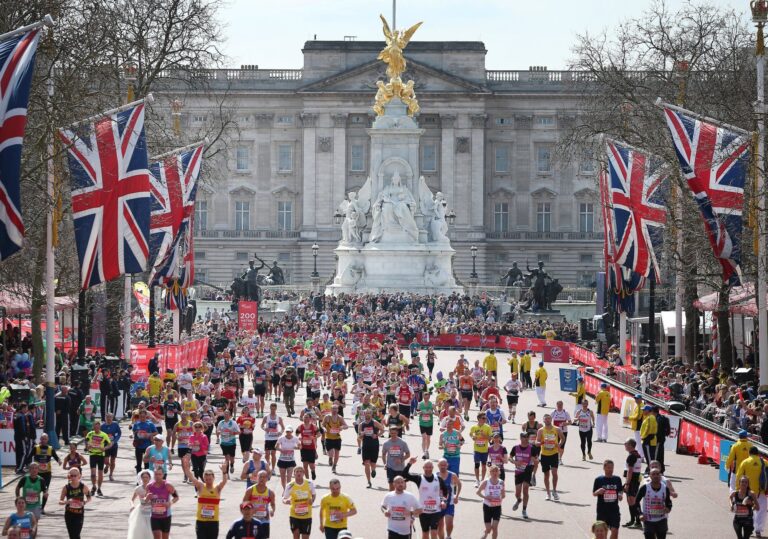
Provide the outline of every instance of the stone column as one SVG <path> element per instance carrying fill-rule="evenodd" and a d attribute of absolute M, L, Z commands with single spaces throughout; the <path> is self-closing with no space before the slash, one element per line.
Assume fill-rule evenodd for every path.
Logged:
<path fill-rule="evenodd" d="M 273 228 L 276 222 L 273 218 L 273 211 L 274 199 L 268 192 L 272 187 L 272 158 L 271 131 L 274 120 L 274 114 L 268 113 L 255 114 L 256 126 L 256 141 L 255 145 L 256 157 L 256 181 L 254 187 L 257 193 L 252 221 L 256 227 L 266 227 Z"/>
<path fill-rule="evenodd" d="M 302 189 L 303 225 L 302 236 L 316 238 L 317 217 L 316 212 L 317 186 L 316 167 L 316 128 L 317 114 L 311 113 L 302 113 L 300 117 L 303 129 L 303 149 L 302 154 L 303 162 L 302 166 L 303 174 Z"/>
<path fill-rule="evenodd" d="M 448 203 L 448 207 L 455 209 L 458 205 L 455 196 L 454 181 L 454 165 L 455 161 L 454 146 L 455 131 L 454 127 L 456 120 L 456 115 L 440 115 L 441 129 L 441 149 L 440 153 L 441 161 L 440 166 L 441 190 L 445 196 Z"/>
<path fill-rule="evenodd" d="M 470 226 L 473 228 L 478 228 L 482 229 L 484 224 L 484 196 L 485 192 L 484 183 L 485 179 L 484 162 L 484 134 L 487 114 L 470 114 L 471 126 L 471 172 L 470 176 L 471 188 L 471 211 Z"/>
<path fill-rule="evenodd" d="M 346 196 L 346 178 L 347 174 L 346 155 L 346 132 L 347 114 L 343 113 L 331 115 L 333 127 L 333 164 L 332 169 L 333 173 L 332 186 L 332 203 L 331 213 L 332 215 L 336 208 Z"/>

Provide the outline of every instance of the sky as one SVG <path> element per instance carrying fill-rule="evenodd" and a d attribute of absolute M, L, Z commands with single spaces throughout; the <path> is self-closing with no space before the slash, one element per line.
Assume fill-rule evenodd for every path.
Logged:
<path fill-rule="evenodd" d="M 533 65 L 547 66 L 549 70 L 567 69 L 576 35 L 587 32 L 593 34 L 614 28 L 624 20 L 638 16 L 652 4 L 650 0 L 397 0 L 397 28 L 409 26 L 419 21 L 425 21 L 413 40 L 436 41 L 484 41 L 487 50 L 486 69 L 526 69 Z M 220 13 L 226 39 L 223 49 L 228 58 L 226 67 L 238 67 L 243 64 L 255 64 L 262 68 L 302 68 L 302 46 L 306 40 L 342 40 L 346 36 L 356 36 L 356 40 L 383 40 L 378 14 L 383 13 L 390 21 L 392 13 L 392 0 L 227 0 Z M 717 5 L 737 9 L 747 15 L 749 11 L 749 0 L 708 0 Z M 666 4 L 673 9 L 689 0 L 666 0 Z"/>

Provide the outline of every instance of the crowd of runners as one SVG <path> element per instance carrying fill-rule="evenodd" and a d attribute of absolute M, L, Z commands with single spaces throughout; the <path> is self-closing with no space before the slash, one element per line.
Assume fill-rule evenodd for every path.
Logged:
<path fill-rule="evenodd" d="M 308 539 L 315 528 L 328 539 L 350 538 L 348 524 L 358 513 L 354 502 L 343 490 L 337 472 L 343 431 L 354 430 L 361 469 L 349 481 L 364 480 L 368 488 L 385 480 L 389 490 L 380 503 L 389 539 L 410 538 L 417 526 L 423 539 L 452 538 L 455 519 L 478 508 L 459 502 L 473 498 L 480 500 L 484 527 L 477 536 L 498 538 L 502 507 L 527 518 L 532 501 L 530 487 L 542 480 L 547 501 L 559 502 L 558 474 L 565 455 L 569 425 L 579 432 L 581 459 L 593 461 L 593 431 L 600 442 L 608 439 L 604 390 L 597 394 L 595 406 L 589 405 L 582 380 L 571 402 L 547 404 L 547 369 L 529 350 L 505 355 L 503 361 L 490 351 L 484 359 L 470 362 L 460 352 L 449 372 L 435 371 L 436 353 L 430 348 L 423 350 L 415 341 L 407 347 L 342 334 L 252 335 L 232 333 L 229 346 L 200 368 L 179 373 L 153 374 L 135 394 L 129 421 L 119 424 L 109 412 L 100 422 L 94 407 L 83 446 L 71 445 L 59 455 L 42 435 L 27 472 L 16 485 L 16 511 L 7 519 L 2 533 L 14 537 L 44 536 L 45 520 L 40 522 L 50 496 L 65 507 L 65 524 L 71 538 L 80 538 L 89 505 L 96 504 L 114 475 L 118 447 L 133 448 L 136 478 L 128 537 L 166 539 L 170 534 L 174 504 L 183 496 L 196 496 L 196 537 L 269 538 L 275 524 L 289 526 L 294 539 Z M 615 475 L 613 462 L 606 460 L 591 492 L 598 499 L 594 537 L 617 537 L 620 526 L 620 505 L 626 497 L 630 519 L 624 526 L 642 526 L 648 538 L 664 538 L 674 491 L 656 451 L 658 427 L 653 410 L 638 405 L 637 438 L 626 440 L 625 474 Z M 222 490 L 239 489 L 241 519 L 219 530 L 219 506 Z M 328 466 L 333 476 L 328 493 L 317 501 L 317 466 Z M 48 493 L 55 462 L 65 469 L 68 481 L 59 493 Z M 521 392 L 535 390 L 540 410 L 516 410 Z M 460 476 L 460 464 L 471 444 L 475 477 Z M 510 379 L 500 388 L 497 383 L 500 368 L 510 371 Z M 405 443 L 404 434 L 420 433 L 421 445 Z M 208 464 L 210 455 L 223 456 L 217 470 Z M 432 438 L 437 438 L 439 454 L 431 454 Z"/>

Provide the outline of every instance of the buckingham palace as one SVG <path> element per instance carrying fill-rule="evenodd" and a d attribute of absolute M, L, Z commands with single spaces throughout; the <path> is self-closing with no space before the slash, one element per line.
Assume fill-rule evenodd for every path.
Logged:
<path fill-rule="evenodd" d="M 566 286 L 589 286 L 600 265 L 602 242 L 596 184 L 597 165 L 588 155 L 568 163 L 556 158 L 557 139 L 577 118 L 580 83 L 578 73 L 533 66 L 526 70 L 486 70 L 483 42 L 414 42 L 408 46 L 406 79 L 413 79 L 422 110 L 416 118 L 420 128 L 419 169 L 431 190 L 443 192 L 456 216 L 448 234 L 455 250 L 454 275 L 465 281 L 473 270 L 472 246 L 476 246 L 476 269 L 481 284 L 496 284 L 515 260 L 521 268 L 543 260 L 548 270 Z M 333 278 L 334 252 L 342 233 L 333 216 L 347 192 L 359 190 L 369 174 L 370 128 L 375 117 L 372 108 L 377 80 L 385 79 L 384 65 L 375 59 L 384 43 L 373 41 L 312 41 L 304 43 L 302 69 L 262 69 L 255 65 L 204 72 L 210 91 L 186 95 L 182 116 L 185 129 L 200 129 L 223 105 L 233 112 L 230 139 L 216 179 L 206 179 L 198 192 L 195 216 L 195 251 L 197 280 L 219 285 L 229 282 L 256 252 L 267 264 L 277 260 L 291 284 L 307 283 L 313 270 L 312 244 L 318 244 L 317 269 L 323 281 Z"/>

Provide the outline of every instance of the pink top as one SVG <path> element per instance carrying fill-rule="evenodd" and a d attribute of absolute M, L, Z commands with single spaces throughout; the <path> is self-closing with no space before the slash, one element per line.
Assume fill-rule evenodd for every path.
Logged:
<path fill-rule="evenodd" d="M 197 456 L 197 457 L 206 455 L 208 451 L 209 443 L 208 438 L 202 433 L 195 433 L 190 436 L 188 443 L 188 447 L 190 448 L 192 455 Z"/>

